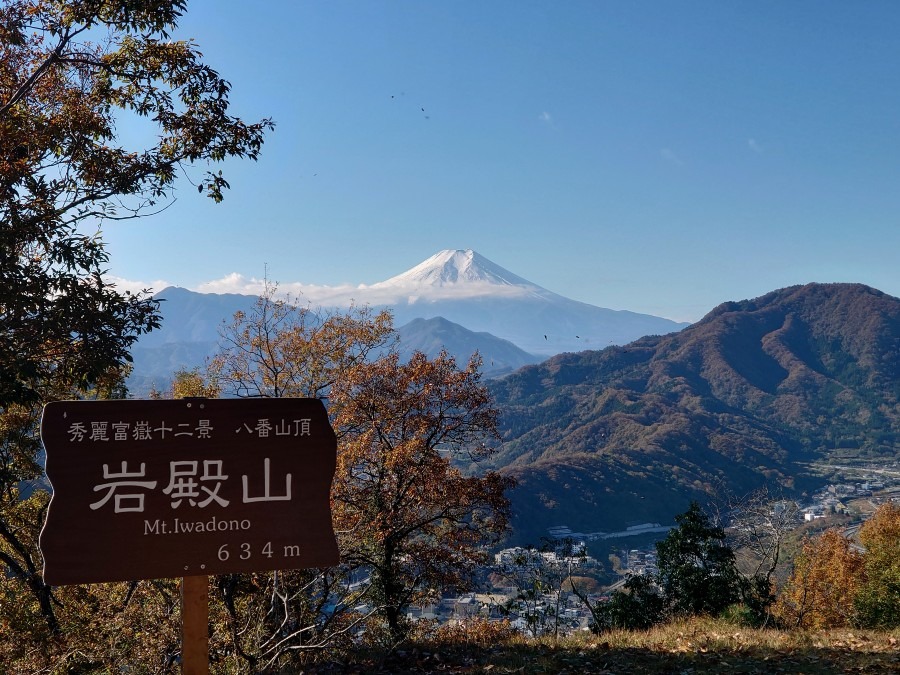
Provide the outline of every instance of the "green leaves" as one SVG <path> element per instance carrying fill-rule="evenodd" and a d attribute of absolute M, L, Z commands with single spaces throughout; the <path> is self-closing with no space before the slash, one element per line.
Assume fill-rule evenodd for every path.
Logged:
<path fill-rule="evenodd" d="M 856 620 L 859 625 L 872 628 L 900 628 L 900 505 L 892 502 L 887 502 L 881 506 L 871 518 L 860 529 L 860 540 L 866 549 L 863 555 L 865 578 L 854 600 L 857 615 Z"/>
<path fill-rule="evenodd" d="M 93 646 L 76 612 L 93 619 L 95 613 L 74 602 L 63 601 L 59 620 L 52 590 L 42 582 L 36 544 L 41 518 L 21 519 L 41 497 L 18 501 L 15 484 L 41 475 L 37 426 L 41 403 L 60 398 L 126 395 L 122 383 L 131 347 L 138 336 L 159 326 L 159 308 L 148 292 L 122 293 L 105 279 L 108 255 L 99 232 L 104 221 L 141 217 L 162 200 L 171 199 L 177 172 L 234 156 L 256 158 L 271 120 L 248 124 L 228 114 L 228 83 L 204 63 L 193 43 L 166 41 L 186 5 L 182 0 L 5 0 L 0 7 L 0 566 L 9 571 L 0 587 L 0 609 L 12 606 L 43 624 L 44 634 L 29 632 L 39 655 L 48 651 L 46 630 L 54 634 L 62 651 L 67 637 L 89 652 Z M 116 135 L 116 124 L 125 115 L 139 115 L 156 125 L 157 141 L 132 148 Z M 205 180 L 209 196 L 219 202 L 229 185 L 220 172 Z M 87 40 L 98 33 L 109 38 L 100 45 Z M 102 662 L 86 657 L 85 671 Z M 97 229 L 97 236 L 85 236 L 85 229 Z M 69 661 L 64 667 L 79 670 L 79 664 Z"/>
<path fill-rule="evenodd" d="M 185 9 L 185 1 L 141 0 L 8 0 L 0 11 L 0 84 L 0 406 L 39 399 L 41 381 L 52 376 L 86 387 L 108 368 L 128 362 L 128 350 L 139 335 L 159 325 L 158 306 L 146 295 L 123 295 L 103 279 L 107 255 L 101 238 L 81 235 L 83 225 L 139 217 L 172 197 L 177 173 L 232 157 L 257 158 L 265 132 L 273 128 L 271 119 L 249 124 L 229 114 L 229 83 L 207 64 L 192 41 L 168 41 L 168 34 Z M 157 141 L 144 147 L 129 147 L 116 135 L 116 123 L 127 114 L 148 118 L 157 127 Z M 208 171 L 200 181 L 199 191 L 220 203 L 229 184 L 222 172 Z M 89 29 L 108 27 L 110 40 L 100 45 L 86 41 Z"/>
<path fill-rule="evenodd" d="M 615 628 L 644 629 L 671 618 L 702 615 L 717 616 L 732 604 L 741 600 L 742 588 L 747 585 L 736 569 L 734 552 L 725 542 L 724 529 L 713 525 L 696 502 L 692 502 L 688 510 L 676 517 L 677 526 L 661 541 L 656 543 L 658 574 L 633 576 L 625 583 L 625 591 L 615 593 L 609 602 L 590 609 L 600 623 L 595 629 L 604 630 Z"/>
<path fill-rule="evenodd" d="M 675 517 L 677 525 L 657 547 L 660 583 L 671 610 L 676 615 L 717 614 L 740 599 L 740 578 L 735 565 L 734 553 L 725 543 L 724 529 L 712 525 L 697 503 L 692 501 L 688 511 Z"/>

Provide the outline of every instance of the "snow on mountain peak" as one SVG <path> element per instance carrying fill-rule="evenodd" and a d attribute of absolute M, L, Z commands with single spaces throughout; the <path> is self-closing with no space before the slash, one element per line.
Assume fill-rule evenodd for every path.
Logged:
<path fill-rule="evenodd" d="M 461 250 L 446 249 L 439 252 L 409 270 L 378 284 L 374 287 L 421 287 L 444 288 L 465 285 L 515 286 L 536 289 L 535 285 L 492 262 L 471 249 Z"/>
<path fill-rule="evenodd" d="M 371 284 L 328 286 L 294 283 L 279 284 L 279 291 L 283 297 L 302 297 L 304 301 L 328 307 L 346 306 L 362 303 L 372 306 L 421 304 L 446 300 L 465 300 L 475 298 L 554 298 L 558 296 L 492 262 L 471 249 L 461 250 L 448 249 L 439 252 L 407 271 L 384 281 Z M 203 284 L 198 290 L 204 293 L 234 293 L 256 295 L 264 293 L 265 281 L 253 278 L 249 279 L 234 274 L 219 281 Z"/>

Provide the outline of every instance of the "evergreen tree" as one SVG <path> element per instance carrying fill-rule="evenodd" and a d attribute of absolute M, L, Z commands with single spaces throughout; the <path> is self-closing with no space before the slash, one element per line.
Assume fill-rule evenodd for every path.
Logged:
<path fill-rule="evenodd" d="M 736 568 L 734 552 L 725 542 L 725 533 L 723 528 L 713 525 L 697 503 L 692 501 L 688 511 L 675 517 L 677 527 L 670 531 L 666 538 L 656 545 L 658 558 L 658 581 L 670 613 L 676 615 L 720 614 L 726 607 L 741 600 L 741 578 Z"/>

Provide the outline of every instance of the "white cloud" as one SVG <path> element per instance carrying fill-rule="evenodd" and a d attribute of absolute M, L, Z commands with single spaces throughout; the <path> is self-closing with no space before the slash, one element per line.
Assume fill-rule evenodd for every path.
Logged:
<path fill-rule="evenodd" d="M 330 286 L 307 284 L 296 282 L 277 282 L 276 295 L 285 298 L 290 298 L 300 303 L 328 306 L 347 306 L 353 303 L 361 303 L 365 287 L 347 284 L 338 286 Z M 248 278 L 238 273 L 232 273 L 219 279 L 203 282 L 190 290 L 202 293 L 258 295 L 264 293 L 266 281 L 253 277 Z"/>
<path fill-rule="evenodd" d="M 352 305 L 375 305 L 428 303 L 432 301 L 503 295 L 517 297 L 533 292 L 520 286 L 507 286 L 485 282 L 472 282 L 422 288 L 418 285 L 392 282 L 382 282 L 370 285 L 362 284 L 357 285 L 347 284 L 334 286 L 307 284 L 296 282 L 278 282 L 276 295 L 301 304 L 308 304 L 315 307 L 346 307 Z M 233 272 L 221 278 L 200 283 L 189 290 L 201 293 L 223 294 L 259 295 L 264 292 L 266 280 Z M 173 284 L 165 281 L 147 282 L 127 280 L 119 277 L 107 277 L 117 288 L 134 292 L 149 288 L 155 293 Z"/>
<path fill-rule="evenodd" d="M 107 275 L 104 277 L 107 282 L 114 284 L 119 291 L 129 291 L 133 293 L 138 293 L 146 289 L 148 289 L 155 293 L 173 284 L 165 280 L 158 280 L 150 282 L 134 280 L 129 280 L 124 278 L 111 275 Z"/>
<path fill-rule="evenodd" d="M 538 116 L 538 121 L 554 131 L 558 131 L 558 128 L 555 122 L 554 118 L 551 113 L 547 111 L 542 111 Z"/>
<path fill-rule="evenodd" d="M 253 295 L 257 295 L 263 291 L 265 282 L 254 277 L 248 278 L 241 274 L 234 272 L 219 279 L 203 282 L 191 290 L 203 293 L 213 293 L 220 294 L 231 293 Z"/>
<path fill-rule="evenodd" d="M 382 282 L 371 285 L 362 284 L 356 285 L 347 284 L 336 286 L 305 284 L 297 282 L 278 282 L 277 294 L 303 304 L 331 307 L 344 307 L 354 304 L 358 305 L 409 304 L 448 299 L 462 299 L 475 297 L 504 295 L 517 296 L 529 293 L 528 289 L 517 286 L 504 286 L 496 284 L 472 282 L 461 284 L 428 287 L 424 289 L 419 284 L 409 284 Z M 191 290 L 203 293 L 233 293 L 249 295 L 260 295 L 264 289 L 264 280 L 233 273 L 219 279 L 202 283 Z"/>
<path fill-rule="evenodd" d="M 684 163 L 678 155 L 674 151 L 669 148 L 662 148 L 660 151 L 660 155 L 662 159 L 668 162 L 677 166 L 684 166 Z"/>

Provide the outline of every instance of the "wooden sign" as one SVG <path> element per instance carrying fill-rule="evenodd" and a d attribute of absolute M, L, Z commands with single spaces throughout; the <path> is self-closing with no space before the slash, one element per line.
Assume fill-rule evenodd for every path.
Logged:
<path fill-rule="evenodd" d="M 322 402 L 316 399 L 185 399 L 160 401 L 129 400 L 52 402 L 44 407 L 40 435 L 46 451 L 46 473 L 54 491 L 40 540 L 46 583 L 58 585 L 331 566 L 340 562 L 330 514 L 330 489 L 336 463 L 336 440 Z"/>

